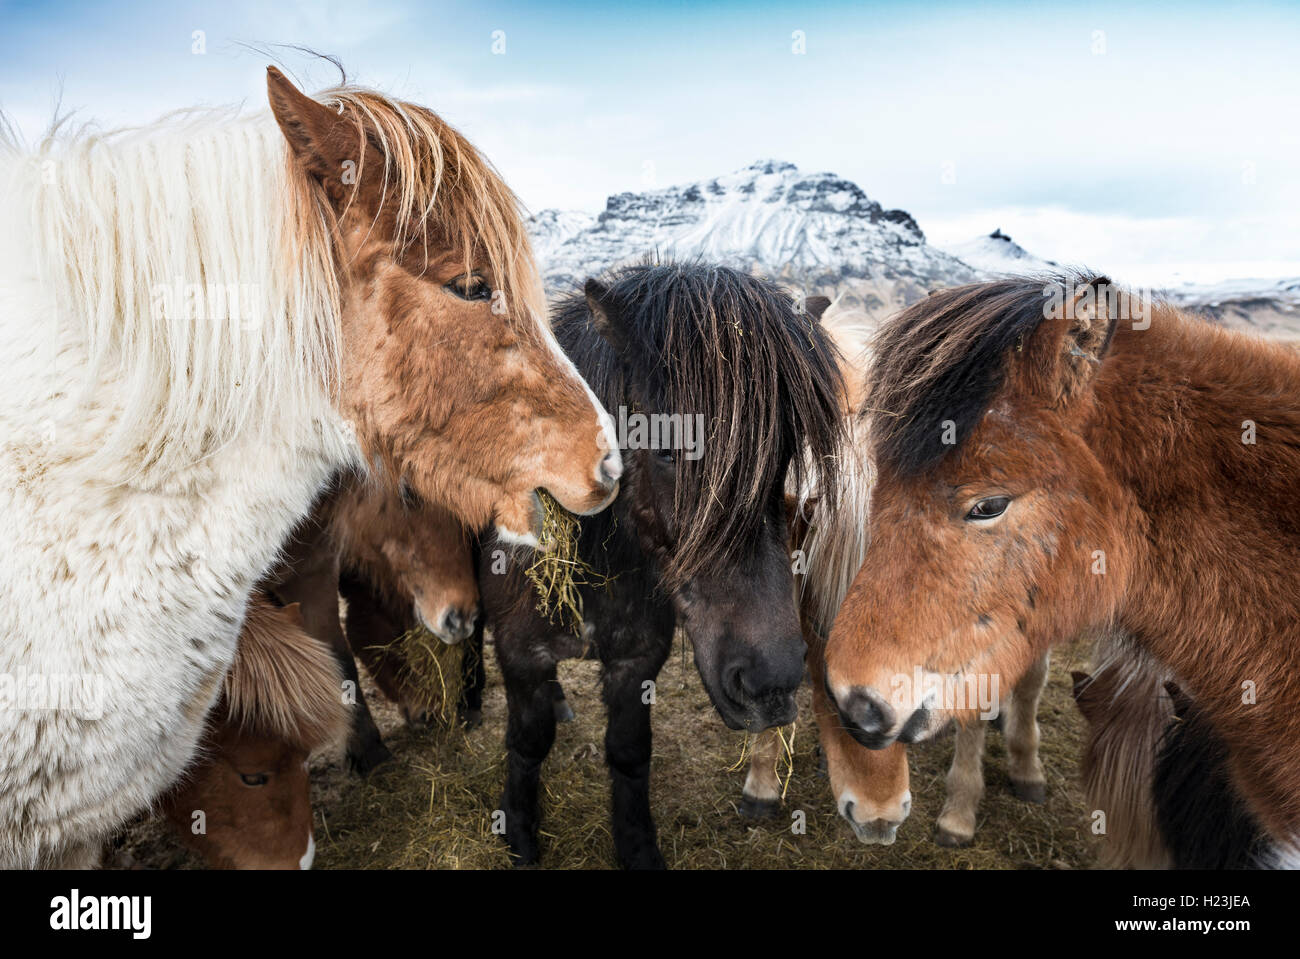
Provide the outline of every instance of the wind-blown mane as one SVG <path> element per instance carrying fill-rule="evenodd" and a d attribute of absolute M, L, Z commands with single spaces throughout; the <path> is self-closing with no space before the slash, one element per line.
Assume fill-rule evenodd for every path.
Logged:
<path fill-rule="evenodd" d="M 340 293 L 333 213 L 319 184 L 290 160 L 284 137 L 269 113 L 241 117 L 229 108 L 177 112 L 148 126 L 104 132 L 58 120 L 33 150 L 22 149 L 11 131 L 0 130 L 0 178 L 11 183 L 10 228 L 29 237 L 33 268 L 50 296 L 43 321 L 58 324 L 59 349 L 72 342 L 83 349 L 88 397 L 107 379 L 117 379 L 123 408 L 96 462 L 120 480 L 155 472 L 161 477 L 210 455 L 230 440 L 292 417 L 310 422 L 338 386 Z M 319 94 L 317 100 L 356 120 L 359 141 L 368 137 L 387 156 L 382 195 L 394 211 L 402 244 L 444 249 L 489 266 L 494 286 L 523 309 L 516 316 L 544 317 L 542 290 L 517 200 L 487 161 L 462 136 L 430 111 L 356 86 L 343 86 Z M 524 336 L 541 335 L 532 319 L 518 325 Z"/>
<path fill-rule="evenodd" d="M 808 484 L 810 468 L 833 507 L 839 481 L 837 461 L 843 426 L 830 412 L 841 408 L 843 392 L 835 348 L 813 317 L 798 315 L 789 296 L 772 283 L 728 268 L 691 263 L 627 266 L 606 278 L 612 300 L 619 303 L 632 341 L 622 356 L 632 362 L 658 361 L 626 374 L 616 353 L 593 328 L 581 294 L 562 299 L 554 310 L 555 334 L 595 393 L 611 412 L 641 401 L 651 408 L 643 412 L 703 414 L 703 457 L 693 461 L 677 455 L 675 513 L 681 534 L 673 561 L 663 572 L 669 582 L 683 582 L 729 555 L 738 555 L 759 536 L 771 490 L 783 488 L 788 463 L 799 489 Z M 647 395 L 630 396 L 629 379 L 641 385 Z"/>
<path fill-rule="evenodd" d="M 963 444 L 1005 380 L 1007 355 L 1045 320 L 1053 303 L 1061 303 L 1069 289 L 1095 282 L 1082 276 L 1059 275 L 1048 277 L 1015 277 L 937 291 L 888 320 L 878 331 L 872 343 L 873 360 L 868 378 L 870 400 L 864 415 L 870 416 L 875 465 L 909 476 L 928 471 Z M 955 425 L 955 443 L 945 441 L 945 420 Z"/>

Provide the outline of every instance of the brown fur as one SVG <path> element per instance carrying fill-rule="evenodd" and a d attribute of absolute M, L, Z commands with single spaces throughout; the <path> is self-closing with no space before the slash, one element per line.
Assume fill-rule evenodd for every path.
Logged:
<path fill-rule="evenodd" d="M 348 484 L 335 502 L 329 519 L 331 536 L 339 551 L 344 572 L 361 576 L 388 604 L 412 610 L 425 627 L 447 643 L 462 640 L 477 617 L 479 595 L 469 534 L 453 515 L 440 507 L 420 501 L 406 503 L 381 488 L 358 482 Z M 453 634 L 443 634 L 448 610 L 457 610 L 466 628 Z"/>
<path fill-rule="evenodd" d="M 250 604 L 232 668 L 225 680 L 222 697 L 209 719 L 209 730 L 196 760 L 178 785 L 161 800 L 162 811 L 183 841 L 216 868 L 299 868 L 313 830 L 307 764 L 309 753 L 342 737 L 348 716 L 340 695 L 341 678 L 331 651 L 304 632 L 297 606 L 277 607 L 259 593 Z"/>
<path fill-rule="evenodd" d="M 470 636 L 480 615 L 478 586 L 471 542 L 466 531 L 448 511 L 422 502 L 406 502 L 383 489 L 357 482 L 348 483 L 332 504 L 329 519 L 331 540 L 338 547 L 348 603 L 347 634 L 350 646 L 386 697 L 398 704 L 408 722 L 425 723 L 430 706 L 427 693 L 411 682 L 403 655 L 391 644 L 407 631 L 421 624 L 445 643 L 459 643 Z"/>
<path fill-rule="evenodd" d="M 325 92 L 320 101 L 305 96 L 274 68 L 268 70 L 268 92 L 273 112 L 289 144 L 291 176 L 319 224 L 303 228 L 327 231 L 338 274 L 341 311 L 339 407 L 355 430 L 367 462 L 381 466 L 381 478 L 395 490 L 403 480 L 427 500 L 447 505 L 472 529 L 495 523 L 522 535 L 538 529 L 540 517 L 534 490 L 545 487 L 567 508 L 579 514 L 603 508 L 613 496 L 616 476 L 602 475 L 601 464 L 612 464 L 597 410 L 579 377 L 557 351 L 545 325 L 541 289 L 515 197 L 471 144 L 428 109 L 350 87 Z"/>
<path fill-rule="evenodd" d="M 1041 652 L 1086 630 L 1120 625 L 1188 688 L 1227 745 L 1234 785 L 1275 840 L 1290 846 L 1300 823 L 1300 528 L 1294 511 L 1300 474 L 1300 359 L 1286 347 L 1217 328 L 1163 304 L 1149 308 L 1150 328 L 1135 328 L 1131 300 L 1079 311 L 1043 309 L 1043 280 L 1010 280 L 941 292 L 906 311 L 884 328 L 870 402 L 896 423 L 876 447 L 879 473 L 872 500 L 871 549 L 831 634 L 828 673 L 841 710 L 852 710 L 856 697 L 888 697 L 892 679 L 920 668 L 936 675 L 996 674 L 1014 684 Z M 919 712 L 913 700 L 890 710 L 875 743 L 893 742 L 911 721 L 909 739 L 931 736 L 954 711 Z M 910 455 L 899 436 L 919 438 L 948 409 L 959 425 L 958 443 L 943 451 L 935 443 Z M 988 525 L 971 524 L 972 503 L 995 494 L 1013 497 L 1004 515 Z M 1107 282 L 1066 280 L 1068 302 Z M 1257 444 L 1242 443 L 1245 420 L 1258 424 Z M 1256 685 L 1258 703 L 1242 702 L 1246 682 Z"/>

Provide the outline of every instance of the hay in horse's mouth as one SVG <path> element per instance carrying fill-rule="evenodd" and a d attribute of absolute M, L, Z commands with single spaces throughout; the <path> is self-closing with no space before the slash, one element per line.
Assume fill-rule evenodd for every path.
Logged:
<path fill-rule="evenodd" d="M 552 625 L 564 625 L 578 636 L 582 635 L 583 607 L 579 586 L 607 586 L 609 579 L 592 568 L 580 555 L 578 545 L 580 525 L 578 519 L 568 512 L 546 491 L 538 490 L 537 495 L 542 511 L 542 527 L 533 563 L 525 570 L 525 575 L 533 585 L 538 595 L 537 609 Z"/>

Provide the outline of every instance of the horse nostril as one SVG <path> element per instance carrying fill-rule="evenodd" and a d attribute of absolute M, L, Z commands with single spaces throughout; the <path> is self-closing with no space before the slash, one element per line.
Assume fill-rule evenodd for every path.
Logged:
<path fill-rule="evenodd" d="M 617 450 L 610 450 L 602 460 L 599 468 L 600 476 L 606 486 L 612 488 L 619 480 L 623 472 L 623 465 L 621 456 Z"/>
<path fill-rule="evenodd" d="M 743 671 L 739 664 L 732 664 L 724 669 L 722 676 L 722 687 L 727 696 L 734 701 L 742 701 L 745 697 L 742 675 Z"/>
<path fill-rule="evenodd" d="M 836 706 L 846 724 L 867 733 L 873 734 L 887 732 L 894 724 L 894 714 L 891 707 L 872 691 L 859 687 L 853 687 L 842 703 L 836 696 Z"/>

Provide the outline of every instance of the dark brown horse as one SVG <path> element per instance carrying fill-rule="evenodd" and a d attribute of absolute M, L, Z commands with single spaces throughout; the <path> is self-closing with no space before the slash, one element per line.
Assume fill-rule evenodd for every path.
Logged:
<path fill-rule="evenodd" d="M 1300 473 L 1300 359 L 1290 350 L 1124 294 L 1105 278 L 1011 279 L 942 291 L 909 308 L 883 327 L 876 342 L 869 397 L 878 480 L 873 492 L 868 556 L 832 630 L 827 652 L 827 684 L 845 724 L 871 748 L 929 738 L 955 717 L 972 718 L 971 690 L 982 681 L 1014 685 L 1049 646 L 1092 629 L 1119 626 L 1176 675 L 1223 742 L 1231 782 L 1284 857 L 1294 854 L 1300 817 L 1300 523 L 1295 519 Z"/>

